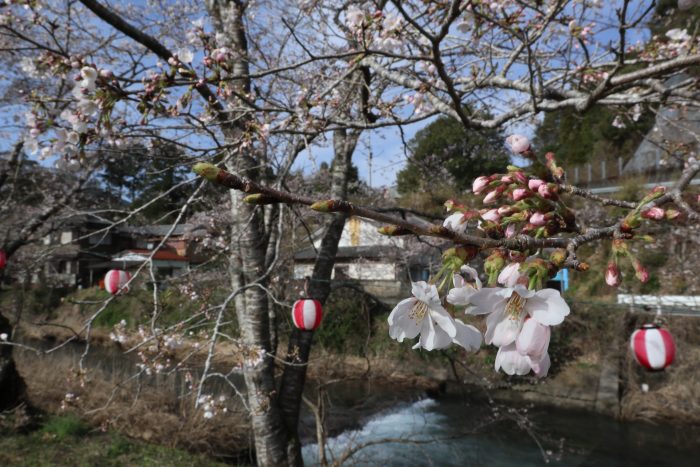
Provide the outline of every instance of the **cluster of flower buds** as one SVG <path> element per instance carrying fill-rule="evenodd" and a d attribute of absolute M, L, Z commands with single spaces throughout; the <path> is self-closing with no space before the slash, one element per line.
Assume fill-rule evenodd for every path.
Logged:
<path fill-rule="evenodd" d="M 563 231 L 568 231 L 574 227 L 575 221 L 573 213 L 559 198 L 559 185 L 529 173 L 516 166 L 508 166 L 508 173 L 477 177 L 473 183 L 473 194 L 483 195 L 483 205 L 498 205 L 478 210 L 470 209 L 452 200 L 448 201 L 445 206 L 450 214 L 442 224 L 457 233 L 465 233 L 469 219 L 478 219 L 477 226 L 493 238 L 510 238 L 520 233 L 537 237 L 549 237 Z M 545 156 L 549 178 L 560 179 L 563 175 L 563 170 L 556 164 L 553 154 L 549 153 Z M 531 151 L 530 146 L 511 140 L 511 146 L 521 151 Z"/>
<path fill-rule="evenodd" d="M 621 283 L 622 279 L 620 269 L 620 261 L 624 259 L 629 261 L 635 272 L 635 276 L 640 282 L 645 283 L 649 280 L 649 272 L 629 249 L 628 241 L 621 239 L 614 239 L 612 245 L 612 254 L 604 273 L 605 281 L 610 287 L 618 287 Z"/>

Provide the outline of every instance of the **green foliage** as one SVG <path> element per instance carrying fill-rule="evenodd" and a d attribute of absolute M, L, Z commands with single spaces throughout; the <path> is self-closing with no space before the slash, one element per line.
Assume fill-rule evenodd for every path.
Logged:
<path fill-rule="evenodd" d="M 509 161 L 504 145 L 504 137 L 500 130 L 468 130 L 456 119 L 449 117 L 440 117 L 417 133 L 409 143 L 411 156 L 406 167 L 397 174 L 397 185 L 399 193 L 406 194 L 424 191 L 432 193 L 447 188 L 451 191 L 463 191 L 471 187 L 473 179 L 480 175 L 502 171 Z"/>
<path fill-rule="evenodd" d="M 650 112 L 643 112 L 637 123 L 625 118 L 625 128 L 616 128 L 612 124 L 617 113 L 615 109 L 599 106 L 595 106 L 583 113 L 570 109 L 545 114 L 543 121 L 537 129 L 533 143 L 540 153 L 553 152 L 557 155 L 557 161 L 565 167 L 583 164 L 588 162 L 621 157 L 626 161 L 631 157 L 645 135 L 653 125 L 654 115 Z"/>
<path fill-rule="evenodd" d="M 48 438 L 60 441 L 65 439 L 70 436 L 82 436 L 87 434 L 90 429 L 88 425 L 74 415 L 70 414 L 51 417 L 44 425 L 41 430 Z"/>
<path fill-rule="evenodd" d="M 151 320 L 153 311 L 153 298 L 152 291 L 135 286 L 128 293 L 117 296 L 94 320 L 94 326 L 110 329 L 122 320 L 126 320 L 128 328 L 134 328 Z M 199 301 L 193 301 L 173 287 L 161 292 L 160 297 L 158 323 L 162 326 L 168 326 L 181 321 L 195 313 L 199 308 Z M 89 288 L 74 293 L 65 298 L 68 303 L 81 302 L 80 307 L 81 315 L 86 316 L 93 314 L 109 296 L 108 292 L 95 288 Z M 225 290 L 210 297 L 212 301 L 218 303 L 225 298 Z"/>
<path fill-rule="evenodd" d="M 133 208 L 138 208 L 152 202 L 139 213 L 146 221 L 167 222 L 174 219 L 175 212 L 188 197 L 188 191 L 183 187 L 168 191 L 188 178 L 189 170 L 185 164 L 186 160 L 182 150 L 172 144 L 156 144 L 150 149 L 138 144 L 118 151 L 112 150 L 103 153 L 104 163 L 104 170 L 101 175 L 102 181 L 109 192 L 118 199 L 131 203 Z"/>
<path fill-rule="evenodd" d="M 368 336 L 372 334 L 371 323 L 371 314 L 377 307 L 366 295 L 359 293 L 356 289 L 345 288 L 334 290 L 329 297 L 324 307 L 324 317 L 320 327 L 315 334 L 315 343 L 325 349 L 337 352 L 358 355 L 364 355 Z"/>

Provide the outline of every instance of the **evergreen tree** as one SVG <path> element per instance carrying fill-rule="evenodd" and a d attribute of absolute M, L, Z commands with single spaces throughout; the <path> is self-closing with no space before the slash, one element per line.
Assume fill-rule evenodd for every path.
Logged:
<path fill-rule="evenodd" d="M 474 178 L 485 173 L 497 172 L 505 168 L 509 161 L 509 157 L 504 146 L 504 136 L 501 130 L 468 130 L 456 119 L 449 117 L 440 117 L 417 133 L 408 145 L 411 156 L 406 166 L 397 175 L 397 187 L 400 194 L 407 194 L 424 191 L 431 193 L 442 191 L 446 188 L 452 191 L 463 191 L 470 188 Z"/>

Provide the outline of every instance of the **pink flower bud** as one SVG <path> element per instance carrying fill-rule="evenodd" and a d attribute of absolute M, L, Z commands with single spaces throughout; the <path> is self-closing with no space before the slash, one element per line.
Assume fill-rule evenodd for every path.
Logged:
<path fill-rule="evenodd" d="M 485 220 L 491 221 L 497 223 L 500 221 L 501 217 L 499 214 L 497 209 L 491 209 L 480 215 Z"/>
<path fill-rule="evenodd" d="M 512 213 L 513 210 L 511 206 L 505 205 L 498 208 L 498 214 L 502 216 L 506 216 Z"/>
<path fill-rule="evenodd" d="M 536 212 L 530 216 L 529 221 L 532 225 L 537 226 L 542 226 L 546 224 L 546 218 L 544 214 L 539 212 Z"/>
<path fill-rule="evenodd" d="M 497 190 L 493 190 L 486 195 L 483 201 L 484 204 L 490 204 L 495 202 L 500 195 L 500 192 Z"/>
<path fill-rule="evenodd" d="M 539 179 L 530 179 L 528 183 L 528 188 L 533 191 L 538 191 L 539 187 L 546 183 L 543 180 Z"/>
<path fill-rule="evenodd" d="M 516 180 L 520 183 L 524 185 L 528 185 L 528 179 L 524 174 L 524 173 L 520 171 L 517 171 L 512 173 L 512 174 Z"/>
<path fill-rule="evenodd" d="M 530 143 L 528 138 L 522 135 L 511 135 L 506 138 L 506 142 L 510 147 L 512 152 L 517 154 L 521 154 L 527 152 L 530 148 Z"/>
<path fill-rule="evenodd" d="M 539 195 L 543 198 L 548 199 L 554 199 L 556 198 L 556 194 L 552 188 L 549 184 L 543 184 L 539 186 L 538 190 L 537 190 Z"/>
<path fill-rule="evenodd" d="M 519 201 L 526 198 L 530 197 L 532 194 L 530 191 L 524 188 L 518 188 L 514 190 L 513 189 L 512 196 L 514 201 Z"/>
<path fill-rule="evenodd" d="M 610 261 L 607 266 L 605 273 L 605 281 L 609 286 L 614 287 L 618 287 L 621 283 L 621 277 L 619 269 L 615 261 Z"/>
<path fill-rule="evenodd" d="M 649 280 L 649 272 L 636 258 L 633 262 L 636 277 L 640 282 L 645 283 Z"/>
<path fill-rule="evenodd" d="M 479 176 L 481 177 L 476 178 L 473 183 L 473 188 L 472 190 L 474 194 L 480 194 L 487 187 L 490 182 L 490 177 L 483 176 Z"/>
<path fill-rule="evenodd" d="M 507 225 L 505 232 L 505 237 L 507 238 L 511 238 L 515 236 L 516 234 L 516 227 L 514 223 L 511 223 Z"/>
<path fill-rule="evenodd" d="M 657 207 L 653 207 L 648 209 L 641 212 L 641 216 L 647 219 L 660 220 L 665 218 L 665 211 L 661 208 Z"/>
<path fill-rule="evenodd" d="M 512 176 L 508 175 L 505 175 L 500 178 L 501 182 L 508 184 L 512 183 L 514 180 Z"/>

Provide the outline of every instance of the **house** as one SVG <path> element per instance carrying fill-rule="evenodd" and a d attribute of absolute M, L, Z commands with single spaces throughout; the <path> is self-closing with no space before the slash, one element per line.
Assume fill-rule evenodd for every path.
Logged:
<path fill-rule="evenodd" d="M 110 222 L 86 215 L 72 217 L 53 229 L 53 232 L 44 237 L 43 242 L 47 250 L 47 254 L 42 273 L 44 281 L 52 286 L 65 288 L 88 287 L 98 284 L 109 269 L 137 270 L 144 262 L 151 261 L 158 279 L 179 275 L 188 270 L 190 265 L 201 261 L 194 252 L 194 242 L 198 235 L 207 234 L 201 228 L 188 224 L 175 225 L 115 226 Z M 37 272 L 31 281 L 38 282 L 40 277 Z"/>
<path fill-rule="evenodd" d="M 51 233 L 44 236 L 43 242 L 46 252 L 46 256 L 41 273 L 45 282 L 55 287 L 63 288 L 88 287 L 96 283 L 96 273 L 103 274 L 107 271 L 97 270 L 95 266 L 110 260 L 112 256 L 119 251 L 130 246 L 131 238 L 117 229 L 108 230 L 111 223 L 93 216 L 85 215 L 74 216 L 51 229 Z M 32 278 L 32 282 L 38 283 L 40 273 L 36 272 Z"/>
<path fill-rule="evenodd" d="M 412 236 L 390 237 L 381 234 L 377 231 L 384 224 L 371 220 L 358 217 L 350 217 L 346 222 L 338 247 L 332 278 L 336 284 L 349 284 L 360 287 L 366 292 L 388 304 L 393 304 L 410 295 L 410 281 L 425 280 L 441 265 L 440 248 L 429 240 L 418 241 Z M 320 246 L 323 230 L 318 230 L 312 236 L 313 245 L 296 253 L 294 257 L 294 279 L 301 280 L 312 274 L 317 250 Z M 430 222 L 416 216 L 411 216 L 410 221 L 427 224 Z"/>

